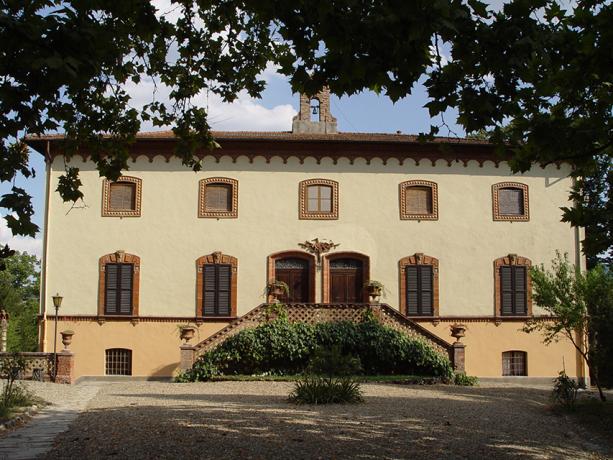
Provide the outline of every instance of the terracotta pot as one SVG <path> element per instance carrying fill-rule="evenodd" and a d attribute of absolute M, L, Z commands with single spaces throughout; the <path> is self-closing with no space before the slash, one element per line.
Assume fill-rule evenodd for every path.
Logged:
<path fill-rule="evenodd" d="M 466 326 L 462 324 L 455 324 L 451 326 L 451 333 L 452 337 L 456 338 L 459 342 L 461 338 L 465 336 Z"/>
<path fill-rule="evenodd" d="M 74 336 L 74 331 L 66 330 L 68 331 L 63 331 L 61 332 L 62 340 L 65 350 L 68 350 L 69 347 L 72 342 L 73 334 Z"/>

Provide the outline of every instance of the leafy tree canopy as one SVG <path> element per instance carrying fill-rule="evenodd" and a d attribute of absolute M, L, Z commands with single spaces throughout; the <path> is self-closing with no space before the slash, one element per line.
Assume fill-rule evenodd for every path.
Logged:
<path fill-rule="evenodd" d="M 178 138 L 176 153 L 187 167 L 202 168 L 194 152 L 216 146 L 210 135 L 206 109 L 195 104 L 195 97 L 208 90 L 231 102 L 241 90 L 258 97 L 265 85 L 258 76 L 270 61 L 278 65 L 282 74 L 289 76 L 293 90 L 312 93 L 326 83 L 338 96 L 370 89 L 386 95 L 394 101 L 410 94 L 416 82 L 424 82 L 431 100 L 427 104 L 431 117 L 441 116 L 449 108 L 458 109 L 458 122 L 468 133 L 484 129 L 500 150 L 512 150 L 512 169 L 525 172 L 534 162 L 545 164 L 564 160 L 573 163 L 577 177 L 591 172 L 597 155 L 609 162 L 612 156 L 613 56 L 613 7 L 610 2 L 580 1 L 568 11 L 553 0 L 512 0 L 495 12 L 478 0 L 442 0 L 414 1 L 298 0 L 290 2 L 277 0 L 173 0 L 169 12 L 158 12 L 150 0 L 0 0 L 0 151 L 0 181 L 11 181 L 18 172 L 30 178 L 26 148 L 16 140 L 22 135 L 58 131 L 66 132 L 66 153 L 88 149 L 102 175 L 115 180 L 127 166 L 128 148 L 144 120 L 159 126 L 171 126 Z M 28 192 L 15 186 L 0 202 L 7 211 L 8 224 L 15 234 L 32 235 L 38 230 L 31 220 L 33 210 Z M 152 100 L 142 108 L 133 108 L 126 84 L 139 82 L 145 77 L 170 88 L 169 101 Z M 80 199 L 78 169 L 69 166 L 57 189 L 66 201 Z M 582 222 L 574 212 L 565 214 L 574 224 Z M 433 126 L 429 135 L 437 134 L 438 126 Z"/>

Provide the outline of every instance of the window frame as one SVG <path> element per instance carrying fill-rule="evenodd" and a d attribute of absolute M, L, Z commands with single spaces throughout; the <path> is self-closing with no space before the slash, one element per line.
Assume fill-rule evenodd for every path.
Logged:
<path fill-rule="evenodd" d="M 116 252 L 102 256 L 99 260 L 99 287 L 98 316 L 103 317 L 116 317 L 131 318 L 139 315 L 139 300 L 140 278 L 140 258 L 135 255 L 126 253 L 118 249 Z M 110 314 L 106 313 L 106 264 L 130 264 L 133 266 L 132 281 L 132 310 L 130 314 L 120 314 L 116 313 Z"/>
<path fill-rule="evenodd" d="M 439 317 L 439 259 L 421 253 L 417 253 L 413 255 L 405 257 L 399 260 L 399 274 L 400 278 L 399 289 L 400 300 L 399 304 L 401 313 L 408 317 L 415 318 L 432 318 Z M 407 279 L 406 266 L 418 266 L 420 265 L 427 265 L 432 266 L 432 315 L 409 315 L 406 294 L 407 296 L 406 287 Z"/>
<path fill-rule="evenodd" d="M 528 185 L 517 182 L 501 182 L 492 185 L 492 198 L 493 220 L 496 221 L 530 221 L 529 204 L 529 190 Z M 503 214 L 500 212 L 499 193 L 500 189 L 510 189 L 518 189 L 522 191 L 523 201 L 523 214 L 519 215 Z"/>
<path fill-rule="evenodd" d="M 299 220 L 337 220 L 339 215 L 339 189 L 338 182 L 327 179 L 314 179 L 303 180 L 299 184 Z M 308 211 L 308 188 L 311 186 L 326 186 L 331 187 L 331 212 L 324 212 L 320 211 L 314 212 Z"/>
<path fill-rule="evenodd" d="M 502 352 L 501 356 L 502 372 L 502 377 L 523 377 L 528 376 L 528 352 L 521 350 L 507 350 Z M 521 374 L 513 373 L 505 374 L 505 354 L 510 354 L 509 359 L 512 361 L 514 354 L 520 354 L 523 359 L 523 368 L 524 372 Z M 509 366 L 509 369 L 512 369 L 512 366 Z"/>
<path fill-rule="evenodd" d="M 532 264 L 530 259 L 514 254 L 509 254 L 509 255 L 499 258 L 494 261 L 494 286 L 495 308 L 495 316 L 503 318 L 516 317 L 528 317 L 532 316 L 532 290 L 530 272 L 530 268 Z M 502 314 L 502 293 L 501 270 L 503 266 L 518 266 L 525 267 L 526 273 L 526 278 L 525 282 L 526 290 L 526 313 Z"/>
<path fill-rule="evenodd" d="M 102 204 L 102 217 L 141 217 L 142 201 L 142 179 L 131 176 L 121 176 L 115 181 L 111 181 L 107 179 L 103 179 Z M 131 210 L 119 210 L 111 208 L 111 185 L 117 183 L 127 183 L 134 184 L 135 190 L 134 203 L 135 207 Z"/>
<path fill-rule="evenodd" d="M 438 201 L 438 184 L 432 181 L 424 180 L 407 180 L 399 184 L 399 198 L 400 220 L 438 220 L 439 216 Z M 406 195 L 406 189 L 410 187 L 426 187 L 430 188 L 432 201 L 432 212 L 427 214 L 409 213 Z"/>
<path fill-rule="evenodd" d="M 199 191 L 198 218 L 234 219 L 238 218 L 238 180 L 225 177 L 212 177 L 199 180 Z M 213 185 L 218 184 L 229 185 L 231 188 L 231 197 L 230 202 L 231 208 L 229 211 L 209 210 L 206 209 L 206 189 L 208 185 Z"/>
<path fill-rule="evenodd" d="M 216 251 L 211 254 L 200 257 L 196 261 L 196 315 L 200 318 L 237 318 L 237 285 L 238 261 L 235 257 Z M 230 316 L 204 315 L 204 265 L 231 265 L 230 296 Z"/>
<path fill-rule="evenodd" d="M 133 376 L 133 350 L 126 348 L 109 348 L 105 350 L 105 375 L 112 376 Z M 127 361 L 129 369 L 129 373 L 108 373 L 109 365 L 109 353 L 116 352 L 114 353 L 120 352 L 126 352 L 127 356 Z"/>

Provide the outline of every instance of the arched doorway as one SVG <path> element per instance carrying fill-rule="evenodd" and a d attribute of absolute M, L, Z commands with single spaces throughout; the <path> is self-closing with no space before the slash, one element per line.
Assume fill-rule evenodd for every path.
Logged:
<path fill-rule="evenodd" d="M 324 303 L 358 303 L 367 302 L 367 294 L 365 290 L 365 286 L 369 279 L 369 257 L 355 252 L 342 252 L 329 255 L 324 258 L 323 271 L 323 299 Z"/>
<path fill-rule="evenodd" d="M 286 303 L 313 303 L 315 300 L 315 263 L 314 256 L 300 251 L 287 251 L 274 254 L 268 257 L 268 282 L 275 280 L 285 282 L 289 287 L 289 294 L 280 298 L 280 301 Z"/>

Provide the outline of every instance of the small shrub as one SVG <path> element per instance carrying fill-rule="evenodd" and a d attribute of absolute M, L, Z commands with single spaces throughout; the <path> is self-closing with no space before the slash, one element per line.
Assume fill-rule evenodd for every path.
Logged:
<path fill-rule="evenodd" d="M 577 393 L 579 386 L 576 381 L 566 375 L 565 371 L 560 371 L 559 376 L 553 380 L 554 385 L 552 392 L 552 397 L 555 403 L 569 410 L 574 409 Z"/>
<path fill-rule="evenodd" d="M 349 378 L 326 378 L 319 376 L 305 376 L 304 378 L 296 382 L 295 386 L 289 397 L 289 401 L 298 404 L 328 404 L 351 403 L 358 403 L 363 402 L 362 392 L 359 383 Z"/>
<path fill-rule="evenodd" d="M 475 376 L 471 376 L 467 375 L 464 373 L 456 373 L 454 377 L 454 384 L 460 386 L 474 386 L 478 385 L 479 381 L 479 379 Z"/>
<path fill-rule="evenodd" d="M 12 401 L 16 398 L 15 381 L 19 378 L 20 374 L 24 371 L 26 366 L 25 359 L 16 353 L 13 353 L 0 359 L 0 378 L 5 379 L 2 395 L 2 404 L 6 407 L 12 407 Z"/>

